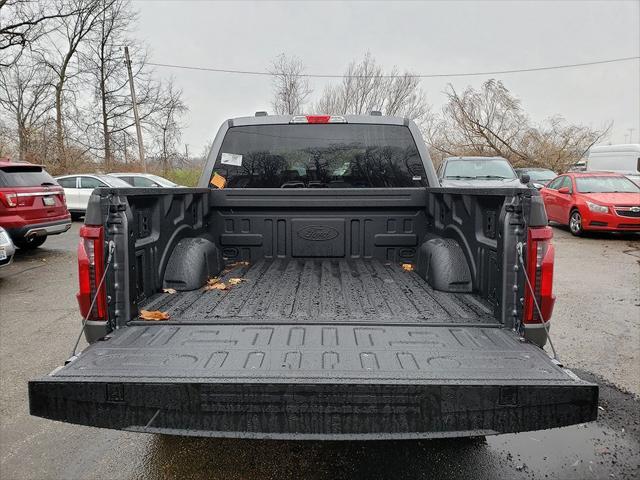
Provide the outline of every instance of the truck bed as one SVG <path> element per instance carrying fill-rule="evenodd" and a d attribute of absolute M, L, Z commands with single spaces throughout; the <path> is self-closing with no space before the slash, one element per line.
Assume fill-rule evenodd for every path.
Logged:
<path fill-rule="evenodd" d="M 491 305 L 472 294 L 445 293 L 434 290 L 416 272 L 404 270 L 401 265 L 377 260 L 317 259 L 277 259 L 259 261 L 252 265 L 237 263 L 228 267 L 220 277 L 220 281 L 228 285 L 228 290 L 204 290 L 157 294 L 140 305 L 141 309 L 166 311 L 171 315 L 171 322 L 194 324 L 247 323 L 320 324 L 335 323 L 378 323 L 382 324 L 427 323 L 431 325 L 470 324 L 497 324 Z M 240 279 L 240 283 L 229 286 L 229 279 Z"/>

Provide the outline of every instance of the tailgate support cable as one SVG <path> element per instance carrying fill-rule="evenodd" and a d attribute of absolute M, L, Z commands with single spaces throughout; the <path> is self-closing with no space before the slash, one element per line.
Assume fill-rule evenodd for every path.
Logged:
<path fill-rule="evenodd" d="M 523 247 L 524 247 L 522 242 L 518 242 L 516 246 L 517 254 L 518 259 L 522 267 L 522 270 L 525 278 L 526 284 L 530 292 L 537 312 L 542 322 L 543 327 L 546 333 L 549 344 L 553 354 L 552 358 L 559 362 L 559 358 L 556 351 L 554 346 L 550 335 L 550 331 L 546 321 L 543 316 L 537 299 L 535 293 L 534 289 L 529 278 L 523 256 Z"/>
<path fill-rule="evenodd" d="M 82 327 L 73 347 L 70 358 L 64 363 L 67 364 L 75 360 L 77 355 L 76 351 L 83 333 L 85 329 L 88 318 L 94 306 L 101 288 L 103 284 L 112 261 L 115 248 L 115 242 L 111 239 L 108 244 L 108 255 L 104 271 L 99 283 L 87 313 L 82 322 Z"/>

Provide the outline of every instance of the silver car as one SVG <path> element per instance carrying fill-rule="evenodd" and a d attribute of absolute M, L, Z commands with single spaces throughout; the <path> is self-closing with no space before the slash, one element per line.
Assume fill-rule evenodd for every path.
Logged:
<path fill-rule="evenodd" d="M 0 267 L 8 265 L 12 262 L 15 252 L 15 247 L 9 235 L 4 228 L 0 226 Z"/>
<path fill-rule="evenodd" d="M 109 176 L 116 177 L 136 187 L 149 187 L 172 188 L 181 187 L 178 184 L 157 175 L 144 173 L 110 173 Z"/>

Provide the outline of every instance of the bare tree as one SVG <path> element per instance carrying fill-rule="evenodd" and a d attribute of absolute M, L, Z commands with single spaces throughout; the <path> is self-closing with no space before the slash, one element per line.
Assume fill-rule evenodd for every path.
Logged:
<path fill-rule="evenodd" d="M 447 145 L 455 145 L 457 149 L 461 149 L 470 154 L 484 155 L 488 154 L 501 156 L 516 161 L 528 161 L 527 152 L 521 149 L 519 144 L 524 133 L 528 128 L 528 119 L 522 109 L 520 101 L 512 95 L 501 82 L 491 79 L 484 83 L 478 92 L 470 87 L 460 94 L 450 85 L 446 94 L 448 101 L 443 110 L 445 125 L 444 137 Z"/>
<path fill-rule="evenodd" d="M 327 86 L 315 107 L 315 111 L 333 114 L 367 114 L 374 110 L 380 111 L 386 115 L 402 116 L 410 118 L 422 126 L 430 121 L 432 115 L 424 94 L 420 87 L 420 82 L 419 78 L 406 71 L 402 73 L 395 67 L 387 73 L 375 60 L 368 52 L 360 62 L 354 61 L 350 63 L 340 83 Z"/>
<path fill-rule="evenodd" d="M 164 176 L 166 175 L 172 160 L 177 158 L 176 145 L 181 137 L 181 128 L 180 119 L 188 110 L 182 99 L 182 91 L 175 88 L 171 79 L 160 92 L 160 96 L 162 103 L 161 108 L 153 115 L 153 119 L 150 123 L 155 129 L 155 135 L 156 141 L 159 147 L 159 155 Z"/>
<path fill-rule="evenodd" d="M 4 119 L 0 117 L 0 159 L 11 158 L 14 152 L 15 138 L 7 124 L 6 124 Z"/>
<path fill-rule="evenodd" d="M 449 155 L 490 155 L 501 156 L 509 160 L 516 166 L 544 166 L 559 170 L 563 170 L 580 159 L 587 149 L 606 134 L 608 129 L 598 130 L 576 125 L 568 125 L 559 117 L 555 117 L 538 126 L 533 126 L 522 108 L 521 101 L 511 94 L 502 82 L 492 79 L 487 81 L 477 90 L 469 87 L 459 94 L 450 84 L 446 93 L 448 101 L 443 108 L 441 120 L 433 124 L 425 133 L 437 157 Z"/>
<path fill-rule="evenodd" d="M 68 17 L 77 14 L 72 4 L 64 0 L 39 1 L 35 0 L 0 0 L 0 66 L 6 67 L 16 62 L 25 48 L 30 48 L 42 35 L 46 34 L 51 25 L 52 21 Z"/>
<path fill-rule="evenodd" d="M 269 70 L 273 78 L 273 82 L 274 96 L 272 102 L 272 106 L 276 114 L 291 114 L 302 113 L 304 105 L 312 92 L 307 78 L 300 75 L 304 74 L 305 68 L 301 60 L 296 57 L 288 57 L 283 53 L 278 56 L 273 62 Z"/>
<path fill-rule="evenodd" d="M 122 45 L 134 45 L 134 52 L 142 51 L 142 58 L 136 58 L 136 78 L 140 75 L 145 62 L 146 54 L 142 48 L 135 48 L 136 42 L 129 38 L 129 33 L 136 20 L 136 14 L 130 9 L 128 0 L 113 0 L 107 8 L 102 9 L 96 20 L 96 28 L 87 36 L 86 47 L 79 50 L 82 65 L 92 80 L 94 88 L 94 102 L 88 109 L 89 122 L 86 131 L 94 132 L 94 126 L 99 126 L 100 131 L 97 137 L 101 139 L 101 148 L 103 152 L 105 169 L 108 169 L 113 157 L 112 136 L 119 132 L 127 134 L 126 129 L 130 122 L 131 103 L 129 97 L 128 79 Z M 93 115 L 96 106 L 100 113 L 99 117 Z M 95 136 L 90 143 L 96 148 Z"/>
<path fill-rule="evenodd" d="M 22 61 L 14 64 L 9 68 L 0 69 L 0 107 L 13 117 L 16 127 L 18 139 L 18 156 L 21 161 L 25 160 L 26 155 L 29 148 L 31 136 L 37 129 L 43 126 L 51 109 L 51 79 L 48 71 L 42 69 L 42 65 Z"/>
<path fill-rule="evenodd" d="M 522 139 L 523 146 L 529 153 L 529 165 L 549 168 L 558 172 L 564 172 L 583 157 L 591 147 L 608 135 L 613 123 L 607 125 L 600 129 L 595 129 L 582 125 L 576 125 L 568 124 L 561 116 L 553 116 L 538 127 L 531 128 Z"/>
<path fill-rule="evenodd" d="M 55 20 L 55 29 L 48 35 L 53 51 L 47 52 L 42 55 L 42 61 L 54 72 L 56 137 L 57 159 L 60 168 L 64 169 L 66 164 L 65 149 L 65 135 L 63 119 L 64 115 L 63 108 L 65 89 L 69 81 L 82 73 L 79 67 L 75 73 L 70 67 L 72 60 L 76 58 L 79 47 L 84 42 L 88 35 L 100 25 L 99 20 L 105 10 L 109 9 L 115 0 L 69 0 L 72 10 L 77 11 L 75 15 L 62 17 Z"/>

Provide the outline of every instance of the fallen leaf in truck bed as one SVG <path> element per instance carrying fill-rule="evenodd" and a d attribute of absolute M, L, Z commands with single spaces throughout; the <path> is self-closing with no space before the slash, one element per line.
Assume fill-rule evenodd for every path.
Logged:
<path fill-rule="evenodd" d="M 220 282 L 218 277 L 212 277 L 214 278 L 210 278 L 204 288 L 205 291 L 216 290 L 225 290 L 228 288 L 225 283 L 221 282 Z"/>
<path fill-rule="evenodd" d="M 236 285 L 242 282 L 246 281 L 246 279 L 242 278 L 230 278 L 227 282 L 231 285 Z"/>
<path fill-rule="evenodd" d="M 172 288 L 167 288 L 163 289 L 163 291 L 164 293 L 173 294 L 177 293 L 177 290 Z"/>
<path fill-rule="evenodd" d="M 401 265 L 403 270 L 408 271 L 410 271 L 409 272 L 414 270 L 414 266 L 412 264 L 406 263 L 404 263 Z"/>
<path fill-rule="evenodd" d="M 157 311 L 140 310 L 139 317 L 141 320 L 158 321 L 169 320 L 170 316 L 167 312 Z"/>

